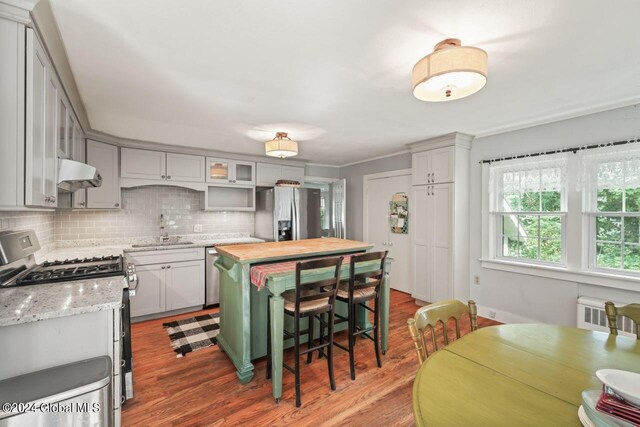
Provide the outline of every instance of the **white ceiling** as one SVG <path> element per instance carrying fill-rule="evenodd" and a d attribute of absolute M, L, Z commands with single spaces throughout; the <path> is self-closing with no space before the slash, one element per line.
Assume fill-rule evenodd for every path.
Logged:
<path fill-rule="evenodd" d="M 263 143 L 276 131 L 288 131 L 292 138 L 300 140 L 300 158 L 319 163 L 339 165 L 403 150 L 405 144 L 455 131 L 483 135 L 640 102 L 640 38 L 637 31 L 640 2 L 633 0 L 604 1 L 600 0 L 402 0 L 333 0 L 311 1 L 289 0 L 135 0 L 50 0 L 92 128 L 122 137 L 185 146 L 263 155 Z M 447 37 L 461 38 L 463 43 L 487 50 L 489 57 L 489 82 L 477 95 L 448 103 L 424 103 L 413 98 L 410 83 L 413 64 L 431 51 L 434 44 Z"/>

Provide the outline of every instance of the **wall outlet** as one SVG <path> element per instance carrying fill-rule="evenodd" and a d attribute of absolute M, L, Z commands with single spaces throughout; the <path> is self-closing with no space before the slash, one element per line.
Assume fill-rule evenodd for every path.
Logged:
<path fill-rule="evenodd" d="M 196 232 L 202 232 L 203 230 L 203 225 L 201 224 L 194 224 L 193 227 L 193 231 Z"/>
<path fill-rule="evenodd" d="M 496 311 L 490 310 L 489 313 L 490 318 L 495 319 L 496 315 Z"/>
<path fill-rule="evenodd" d="M 480 283 L 480 277 L 477 275 L 475 275 L 474 278 L 474 283 L 475 285 L 479 285 Z"/>

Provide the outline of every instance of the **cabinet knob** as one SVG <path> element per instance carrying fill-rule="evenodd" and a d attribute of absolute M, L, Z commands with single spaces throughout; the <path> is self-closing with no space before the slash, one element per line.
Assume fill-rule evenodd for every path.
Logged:
<path fill-rule="evenodd" d="M 167 177 L 165 175 L 161 175 L 161 178 L 164 179 Z"/>
<path fill-rule="evenodd" d="M 168 174 L 167 179 L 171 179 L 171 175 L 170 177 Z"/>
<path fill-rule="evenodd" d="M 387 242 L 384 242 L 382 243 L 384 247 L 385 246 L 387 245 Z"/>
<path fill-rule="evenodd" d="M 169 269 L 171 268 L 171 265 L 167 265 L 166 268 Z"/>
<path fill-rule="evenodd" d="M 161 266 L 161 269 L 165 269 L 166 267 L 165 266 Z"/>
<path fill-rule="evenodd" d="M 121 205 L 119 203 L 115 203 L 115 207 L 119 207 Z"/>
<path fill-rule="evenodd" d="M 388 243 L 389 246 L 393 246 L 393 243 L 391 242 Z"/>
<path fill-rule="evenodd" d="M 79 205 L 80 206 L 84 207 L 86 204 L 85 202 L 80 202 Z"/>

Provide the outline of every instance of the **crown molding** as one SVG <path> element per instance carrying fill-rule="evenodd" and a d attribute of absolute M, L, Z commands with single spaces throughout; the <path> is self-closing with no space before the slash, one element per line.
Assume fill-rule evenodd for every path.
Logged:
<path fill-rule="evenodd" d="M 404 150 L 403 150 L 384 155 L 374 157 L 361 160 L 354 162 L 343 164 L 338 166 L 339 168 L 346 167 L 369 162 L 386 158 L 393 157 L 398 155 L 405 154 L 410 152 L 410 150 L 406 149 Z"/>
<path fill-rule="evenodd" d="M 30 13 L 37 4 L 39 0 L 0 0 L 0 17 L 4 18 L 27 25 L 31 24 L 32 21 Z"/>
<path fill-rule="evenodd" d="M 468 150 L 471 148 L 471 144 L 475 137 L 475 136 L 459 132 L 453 132 L 448 134 L 409 144 L 407 145 L 412 153 L 421 152 L 427 150 L 451 146 L 457 146 Z"/>
<path fill-rule="evenodd" d="M 566 110 L 559 114 L 552 114 L 544 115 L 501 126 L 499 126 L 476 132 L 476 138 L 480 138 L 495 135 L 511 132 L 532 127 L 544 125 L 589 115 L 608 111 L 640 104 L 640 96 L 635 95 L 625 98 L 584 107 L 580 107 L 569 110 Z"/>
<path fill-rule="evenodd" d="M 231 158 L 237 160 L 255 161 L 256 162 L 303 167 L 307 164 L 305 160 L 283 160 L 270 157 L 215 150 L 209 150 L 196 147 L 179 146 L 153 142 L 123 138 L 110 134 L 91 130 L 85 133 L 86 138 L 114 145 L 121 147 L 142 149 L 169 152 L 183 154 L 199 155 L 213 157 Z"/>

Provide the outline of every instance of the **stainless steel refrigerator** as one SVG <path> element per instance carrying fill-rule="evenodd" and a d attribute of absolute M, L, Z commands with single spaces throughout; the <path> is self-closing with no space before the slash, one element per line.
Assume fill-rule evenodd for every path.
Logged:
<path fill-rule="evenodd" d="M 255 233 L 256 237 L 270 241 L 280 241 L 327 237 L 345 238 L 344 208 L 345 204 L 344 179 L 334 183 L 318 185 L 317 188 L 298 188 L 288 187 L 258 188 L 256 195 Z"/>

